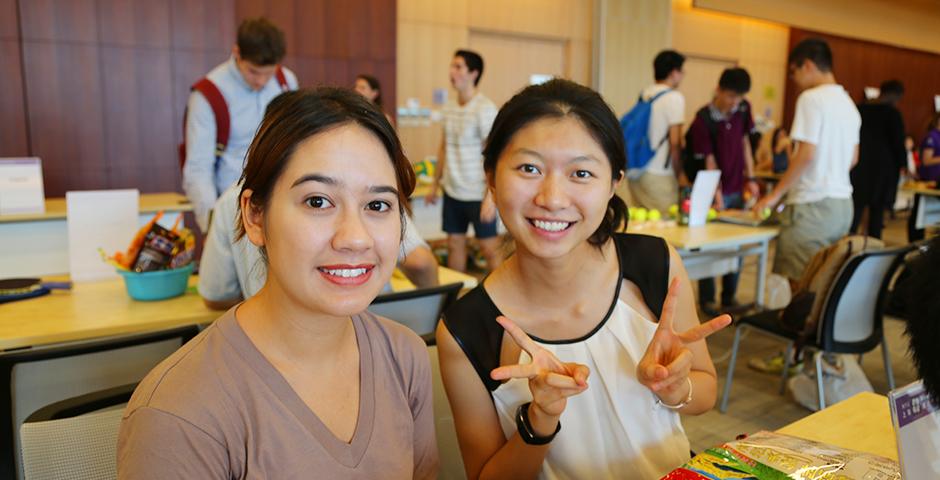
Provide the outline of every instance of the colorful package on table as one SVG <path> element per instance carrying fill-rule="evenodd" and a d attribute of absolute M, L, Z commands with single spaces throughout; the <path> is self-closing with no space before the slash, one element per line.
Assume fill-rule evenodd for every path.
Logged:
<path fill-rule="evenodd" d="M 710 449 L 696 456 L 681 467 L 664 476 L 663 480 L 713 480 L 736 479 L 771 480 L 809 479 L 818 480 L 901 480 L 898 462 L 879 456 L 855 451 L 800 438 L 769 432 L 760 432 L 745 439 L 727 443 L 719 447 Z"/>

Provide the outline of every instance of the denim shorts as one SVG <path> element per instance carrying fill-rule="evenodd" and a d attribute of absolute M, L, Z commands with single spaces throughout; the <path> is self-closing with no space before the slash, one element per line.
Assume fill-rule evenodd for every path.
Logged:
<path fill-rule="evenodd" d="M 490 238 L 497 236 L 497 226 L 495 218 L 492 222 L 481 222 L 480 217 L 481 201 L 465 201 L 454 199 L 445 193 L 443 194 L 442 217 L 442 227 L 445 233 L 452 234 L 466 234 L 469 226 L 472 222 L 476 238 Z"/>

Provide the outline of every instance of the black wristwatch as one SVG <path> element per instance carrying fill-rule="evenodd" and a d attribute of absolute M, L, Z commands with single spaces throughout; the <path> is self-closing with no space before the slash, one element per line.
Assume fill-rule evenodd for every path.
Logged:
<path fill-rule="evenodd" d="M 561 425 L 559 421 L 555 430 L 551 435 L 543 437 L 536 435 L 531 426 L 528 415 L 528 408 L 532 402 L 528 402 L 519 406 L 516 413 L 516 423 L 518 432 L 521 439 L 528 445 L 544 445 L 550 443 L 555 437 L 561 429 Z"/>

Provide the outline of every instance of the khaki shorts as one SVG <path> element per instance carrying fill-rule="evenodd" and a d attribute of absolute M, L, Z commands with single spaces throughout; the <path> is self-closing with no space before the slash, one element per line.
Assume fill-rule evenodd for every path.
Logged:
<path fill-rule="evenodd" d="M 672 175 L 660 175 L 645 173 L 638 179 L 634 180 L 628 180 L 629 184 L 629 191 L 634 204 L 627 205 L 643 207 L 649 209 L 657 209 L 665 216 L 670 206 L 677 203 L 678 199 L 678 186 L 676 178 Z"/>
<path fill-rule="evenodd" d="M 788 205 L 780 216 L 781 230 L 778 238 L 773 268 L 774 272 L 797 281 L 802 275 L 811 258 L 820 250 L 834 243 L 839 239 L 848 234 L 853 215 L 853 204 L 851 199 L 827 198 L 816 202 Z"/>

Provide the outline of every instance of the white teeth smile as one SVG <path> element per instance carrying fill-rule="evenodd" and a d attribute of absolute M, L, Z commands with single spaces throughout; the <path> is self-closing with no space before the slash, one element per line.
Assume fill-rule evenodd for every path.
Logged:
<path fill-rule="evenodd" d="M 363 275 L 367 272 L 367 268 L 358 268 L 354 269 L 320 269 L 329 275 L 347 278 L 355 277 Z"/>
<path fill-rule="evenodd" d="M 558 232 L 566 229 L 572 224 L 569 222 L 557 222 L 553 221 L 533 220 L 533 224 L 538 228 L 544 230 L 552 232 Z"/>

